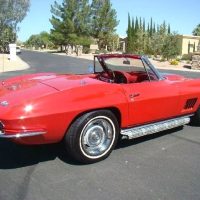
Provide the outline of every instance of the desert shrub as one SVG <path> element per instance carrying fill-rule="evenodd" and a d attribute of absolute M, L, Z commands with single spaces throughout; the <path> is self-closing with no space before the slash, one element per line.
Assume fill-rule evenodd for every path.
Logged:
<path fill-rule="evenodd" d="M 104 54 L 108 53 L 108 51 L 104 49 L 100 50 L 96 50 L 95 53 L 96 54 Z"/>
<path fill-rule="evenodd" d="M 179 63 L 179 61 L 177 60 L 171 60 L 170 63 L 172 65 L 178 65 Z"/>
<path fill-rule="evenodd" d="M 160 60 L 160 62 L 165 62 L 166 60 L 166 59 L 162 57 Z"/>
<path fill-rule="evenodd" d="M 184 60 L 191 60 L 192 58 L 192 54 L 184 54 L 181 59 Z"/>

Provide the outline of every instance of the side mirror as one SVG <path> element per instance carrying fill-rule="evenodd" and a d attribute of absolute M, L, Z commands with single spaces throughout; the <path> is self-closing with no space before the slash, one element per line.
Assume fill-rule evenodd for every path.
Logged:
<path fill-rule="evenodd" d="M 91 65 L 89 65 L 88 68 L 88 73 L 94 73 L 94 67 Z"/>

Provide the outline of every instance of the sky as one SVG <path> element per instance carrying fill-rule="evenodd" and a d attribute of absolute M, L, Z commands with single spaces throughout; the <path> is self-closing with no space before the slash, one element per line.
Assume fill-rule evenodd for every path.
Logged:
<path fill-rule="evenodd" d="M 131 17 L 140 17 L 145 19 L 146 23 L 150 21 L 151 17 L 156 24 L 161 24 L 165 20 L 167 24 L 170 24 L 171 30 L 177 32 L 178 34 L 191 35 L 193 30 L 200 22 L 200 0 L 191 0 L 187 1 L 179 0 L 111 0 L 112 6 L 117 12 L 117 18 L 119 21 L 116 32 L 120 37 L 125 37 L 128 24 L 128 12 Z M 38 34 L 43 31 L 49 32 L 52 27 L 49 21 L 52 15 L 50 11 L 51 7 L 54 3 L 55 0 L 30 0 L 31 4 L 30 9 L 23 21 L 19 25 L 18 40 L 22 41 L 26 41 L 30 36 L 34 34 Z M 57 0 L 58 3 L 62 3 L 63 0 Z"/>

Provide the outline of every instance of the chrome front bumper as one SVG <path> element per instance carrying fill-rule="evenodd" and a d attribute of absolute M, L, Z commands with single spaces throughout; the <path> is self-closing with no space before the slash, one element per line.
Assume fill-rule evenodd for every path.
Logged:
<path fill-rule="evenodd" d="M 7 134 L 3 132 L 0 130 L 0 138 L 11 138 L 15 139 L 25 137 L 30 137 L 35 136 L 42 135 L 46 133 L 45 131 L 37 131 L 33 132 L 35 131 L 31 132 L 21 132 L 14 134 Z"/>

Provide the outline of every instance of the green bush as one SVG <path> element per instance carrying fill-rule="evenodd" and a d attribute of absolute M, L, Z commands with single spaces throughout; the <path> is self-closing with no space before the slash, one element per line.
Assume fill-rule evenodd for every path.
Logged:
<path fill-rule="evenodd" d="M 83 46 L 83 53 L 85 54 L 89 54 L 90 52 L 90 48 L 86 46 Z"/>

